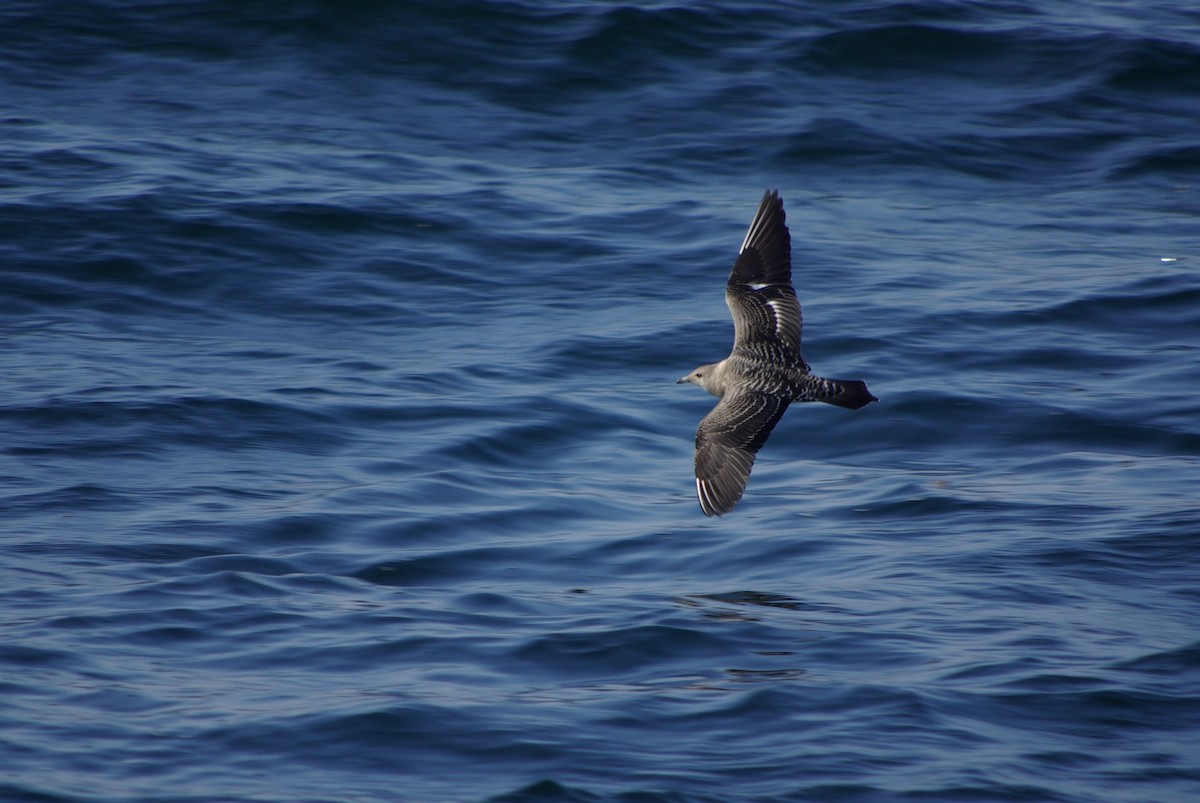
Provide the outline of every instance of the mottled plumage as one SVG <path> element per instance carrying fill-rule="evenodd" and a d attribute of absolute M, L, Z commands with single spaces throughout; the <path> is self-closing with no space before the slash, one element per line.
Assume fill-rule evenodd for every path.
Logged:
<path fill-rule="evenodd" d="M 700 423 L 696 435 L 695 468 L 697 494 L 702 511 L 709 516 L 726 514 L 741 499 L 756 455 L 792 401 L 818 401 L 855 410 L 875 400 L 863 381 L 826 379 L 813 375 L 801 355 L 801 311 L 791 280 L 790 237 L 781 200 L 775 190 L 766 192 L 748 230 L 726 286 L 726 298 L 735 327 L 734 343 L 730 356 L 717 363 L 702 366 L 678 381 L 695 383 L 721 400 Z"/>

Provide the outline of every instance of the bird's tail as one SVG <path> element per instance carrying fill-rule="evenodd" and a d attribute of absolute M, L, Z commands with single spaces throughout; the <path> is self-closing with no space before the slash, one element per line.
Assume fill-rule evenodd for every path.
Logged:
<path fill-rule="evenodd" d="M 823 379 L 822 384 L 823 392 L 815 400 L 850 409 L 856 410 L 878 399 L 871 394 L 864 381 L 856 380 Z"/>

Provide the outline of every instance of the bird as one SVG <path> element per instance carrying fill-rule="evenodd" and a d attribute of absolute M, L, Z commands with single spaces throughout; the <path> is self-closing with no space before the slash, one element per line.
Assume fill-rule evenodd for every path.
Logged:
<path fill-rule="evenodd" d="M 801 352 L 802 313 L 791 279 L 791 242 L 782 200 L 776 190 L 766 191 L 754 216 L 728 278 L 725 295 L 734 325 L 734 341 L 730 355 L 719 362 L 702 365 L 676 382 L 696 384 L 720 400 L 700 422 L 696 431 L 694 460 L 696 492 L 702 512 L 707 516 L 721 516 L 732 510 L 742 498 L 756 455 L 791 403 L 816 401 L 856 410 L 876 400 L 862 380 L 825 379 L 812 373 Z"/>

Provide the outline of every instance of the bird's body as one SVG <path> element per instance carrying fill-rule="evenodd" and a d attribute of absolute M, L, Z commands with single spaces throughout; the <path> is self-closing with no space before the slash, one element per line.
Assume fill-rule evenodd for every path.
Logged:
<path fill-rule="evenodd" d="M 730 356 L 720 362 L 704 365 L 678 381 L 697 384 L 721 400 L 700 423 L 696 435 L 695 465 L 697 497 L 705 515 L 721 515 L 732 509 L 742 496 L 756 454 L 791 402 L 820 401 L 855 410 L 875 400 L 862 381 L 827 379 L 812 374 L 800 351 L 801 312 L 791 281 L 790 235 L 786 225 L 782 202 L 776 191 L 766 192 L 748 231 L 726 286 L 726 298 L 735 326 L 734 344 Z"/>

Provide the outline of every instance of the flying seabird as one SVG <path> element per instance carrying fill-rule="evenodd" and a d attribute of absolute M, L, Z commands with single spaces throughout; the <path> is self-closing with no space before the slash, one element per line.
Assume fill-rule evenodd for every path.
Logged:
<path fill-rule="evenodd" d="M 703 365 L 677 381 L 696 384 L 721 400 L 698 425 L 695 444 L 695 472 L 698 501 L 705 516 L 724 515 L 741 500 L 756 455 L 790 403 L 818 401 L 856 410 L 876 400 L 863 381 L 827 379 L 812 374 L 801 353 L 801 311 L 791 280 L 790 238 L 782 202 L 777 191 L 766 191 L 762 200 L 748 230 L 726 285 L 726 299 L 734 324 L 734 342 L 730 356 L 716 363 Z"/>

